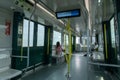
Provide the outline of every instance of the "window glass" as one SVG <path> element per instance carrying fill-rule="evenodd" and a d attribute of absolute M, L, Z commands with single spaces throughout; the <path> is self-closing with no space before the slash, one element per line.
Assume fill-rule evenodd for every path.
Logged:
<path fill-rule="evenodd" d="M 66 39 L 66 45 L 68 45 L 68 35 L 65 34 L 64 37 L 64 43 L 65 41 L 65 37 Z"/>
<path fill-rule="evenodd" d="M 28 20 L 24 19 L 23 26 L 23 45 L 22 43 L 23 47 L 27 47 L 28 45 Z M 34 24 L 31 20 L 30 25 L 30 39 L 29 43 L 30 45 L 28 46 L 32 47 L 33 45 L 33 41 L 34 29 Z"/>
<path fill-rule="evenodd" d="M 114 22 L 114 17 L 113 17 L 110 22 L 111 30 L 111 35 L 112 47 L 115 47 L 115 35 Z"/>
<path fill-rule="evenodd" d="M 95 44 L 96 40 L 95 37 L 92 37 L 92 44 Z"/>
<path fill-rule="evenodd" d="M 59 41 L 61 45 L 61 33 L 56 31 L 53 31 L 53 45 L 56 45 L 56 42 Z"/>
<path fill-rule="evenodd" d="M 76 44 L 80 44 L 80 37 L 76 37 Z"/>
<path fill-rule="evenodd" d="M 82 45 L 83 47 L 87 47 L 87 43 L 88 37 L 82 37 Z"/>
<path fill-rule="evenodd" d="M 45 30 L 43 25 L 38 24 L 37 35 L 37 46 L 44 46 L 44 32 Z"/>

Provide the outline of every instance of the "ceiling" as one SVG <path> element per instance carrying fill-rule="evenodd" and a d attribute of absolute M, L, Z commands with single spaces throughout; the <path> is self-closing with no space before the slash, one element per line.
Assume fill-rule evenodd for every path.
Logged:
<path fill-rule="evenodd" d="M 14 0 L 9 1 L 7 0 L 0 0 L 0 8 L 3 8 L 9 10 L 12 5 L 13 5 L 14 1 Z"/>
<path fill-rule="evenodd" d="M 91 9 L 90 15 L 91 17 L 91 27 L 94 32 L 95 29 L 97 33 L 103 32 L 102 31 L 102 23 L 101 25 L 102 21 L 106 21 L 110 19 L 111 17 L 112 15 L 113 17 L 114 11 L 114 7 L 113 0 L 91 0 L 90 5 L 91 5 L 90 9 Z"/>
<path fill-rule="evenodd" d="M 38 0 L 47 6 L 49 9 L 53 10 L 54 12 L 57 12 L 57 11 L 64 11 L 64 10 L 76 9 L 77 8 L 77 9 L 80 8 L 80 3 L 84 4 L 84 0 Z M 79 2 L 81 2 L 79 3 Z"/>
<path fill-rule="evenodd" d="M 101 32 L 102 30 L 101 26 L 101 22 L 104 21 L 109 20 L 112 15 L 113 15 L 114 11 L 114 9 L 113 0 L 38 0 L 39 2 L 40 3 L 41 3 L 43 7 L 47 8 L 47 10 L 54 14 L 56 13 L 54 12 L 69 10 L 76 9 L 80 9 L 81 11 L 81 16 L 79 17 L 70 18 L 70 21 L 72 29 L 79 34 L 86 35 L 87 31 L 88 23 L 88 13 L 90 14 L 90 25 L 92 30 L 96 29 L 97 31 L 95 32 Z M 20 11 L 18 7 L 16 7 L 14 1 L 16 0 L 1 0 L 0 3 L 0 8 L 4 8 L 10 10 L 12 6 L 16 8 L 16 10 Z M 89 3 L 90 11 L 88 12 L 86 8 L 85 3 L 85 1 L 89 1 Z M 40 10 L 39 12 L 36 13 L 39 14 L 41 13 L 41 17 L 44 17 L 46 20 L 49 16 L 44 14 L 43 12 L 42 14 Z M 51 19 L 52 21 L 53 22 L 58 24 L 57 25 L 58 26 L 63 26 L 56 22 L 58 21 L 56 20 L 52 20 L 52 18 L 53 17 L 49 18 L 48 22 L 50 23 Z M 68 19 L 61 19 L 66 23 L 67 23 Z M 51 24 L 52 25 L 53 23 Z"/>
<path fill-rule="evenodd" d="M 55 12 L 60 11 L 70 10 L 75 9 L 80 9 L 81 11 L 81 16 L 79 17 L 70 18 L 70 22 L 72 29 L 76 32 L 78 33 L 76 34 L 86 33 L 87 23 L 86 25 L 87 21 L 87 15 L 84 0 L 39 0 L 39 3 L 41 3 L 43 7 L 48 8 L 46 9 L 55 15 Z M 20 8 L 16 6 L 15 5 L 15 0 L 9 0 L 11 1 L 5 0 L 1 0 L 0 2 L 0 6 L 1 8 L 5 8 L 9 10 L 11 10 L 11 8 L 14 9 L 15 7 L 15 10 L 20 11 L 22 11 L 21 8 Z M 43 13 L 42 14 L 39 10 L 38 13 L 36 10 L 37 14 L 40 14 L 42 18 L 43 16 L 45 20 L 47 18 L 49 17 Z M 67 24 L 68 19 L 62 19 L 65 24 Z M 47 24 L 52 23 L 50 22 L 51 18 L 46 20 L 49 20 L 45 22 L 49 23 Z M 51 25 L 57 22 L 58 21 L 53 21 L 53 23 Z M 61 27 L 61 25 L 58 24 L 56 25 Z"/>
<path fill-rule="evenodd" d="M 87 35 L 88 19 L 88 14 L 89 12 L 90 18 L 90 23 L 91 29 L 92 31 L 96 31 L 98 34 L 98 32 L 102 32 L 102 21 L 105 21 L 110 19 L 114 12 L 114 9 L 113 0 L 39 0 L 39 2 L 43 4 L 45 6 L 52 12 L 62 11 L 76 9 L 81 9 L 81 15 L 80 17 L 70 18 L 71 26 L 73 29 L 84 36 L 85 35 Z M 89 3 L 89 7 L 90 11 L 88 12 L 86 8 L 85 3 L 85 1 L 88 1 Z"/>
<path fill-rule="evenodd" d="M 43 6 L 46 6 L 50 11 L 55 13 L 55 12 L 68 10 L 79 9 L 81 10 L 81 16 L 72 18 L 68 18 L 70 19 L 70 23 L 73 30 L 75 30 L 77 32 L 79 33 L 77 34 L 86 33 L 87 25 L 87 18 L 88 14 L 86 13 L 87 11 L 86 7 L 85 9 L 85 4 L 84 0 L 39 0 L 40 2 L 41 3 L 45 5 Z M 61 20 L 66 21 L 67 24 L 67 19 L 63 19 Z"/>

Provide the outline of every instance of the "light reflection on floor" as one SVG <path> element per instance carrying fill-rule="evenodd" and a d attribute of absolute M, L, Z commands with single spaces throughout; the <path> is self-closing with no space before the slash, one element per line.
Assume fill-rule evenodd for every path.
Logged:
<path fill-rule="evenodd" d="M 100 76 L 96 76 L 96 80 L 104 80 L 104 77 Z"/>
<path fill-rule="evenodd" d="M 72 59 L 70 65 L 70 73 L 72 77 L 71 76 L 71 80 L 113 80 L 109 77 L 110 76 L 106 74 L 103 69 L 101 69 L 97 66 L 93 67 L 95 66 L 89 65 L 87 63 L 87 57 L 83 56 L 80 55 L 82 54 L 73 54 L 72 58 L 70 59 Z M 54 65 L 50 67 L 45 67 L 45 68 L 35 72 L 36 73 L 33 73 L 30 75 L 23 78 L 22 80 L 34 80 L 32 79 L 37 80 L 66 80 L 65 74 L 67 73 L 67 64 L 65 63 L 60 64 Z M 88 68 L 88 72 L 87 70 Z M 115 78 L 114 80 L 116 80 Z M 88 67 L 89 66 L 91 67 Z"/>
<path fill-rule="evenodd" d="M 76 68 L 80 68 L 80 57 L 78 56 L 76 56 L 75 61 Z"/>

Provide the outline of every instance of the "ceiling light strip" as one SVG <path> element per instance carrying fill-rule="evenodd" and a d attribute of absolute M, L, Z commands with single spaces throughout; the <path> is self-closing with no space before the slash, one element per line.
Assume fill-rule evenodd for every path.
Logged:
<path fill-rule="evenodd" d="M 50 15 L 55 18 L 57 18 L 55 16 L 42 6 L 41 5 L 37 3 L 37 7 L 38 7 L 43 10 Z M 32 0 L 28 0 L 32 3 L 34 4 L 36 3 Z"/>
<path fill-rule="evenodd" d="M 41 5 L 37 3 L 37 7 L 38 7 L 53 17 L 56 18 L 55 15 L 54 15 L 42 6 Z M 32 0 L 28 0 L 33 4 L 34 4 L 36 3 Z M 61 20 L 58 21 L 63 24 L 65 23 Z"/>

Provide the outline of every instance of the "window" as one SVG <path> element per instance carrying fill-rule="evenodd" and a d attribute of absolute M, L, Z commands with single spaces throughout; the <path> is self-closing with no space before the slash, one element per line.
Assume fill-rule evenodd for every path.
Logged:
<path fill-rule="evenodd" d="M 115 34 L 114 21 L 114 17 L 113 17 L 110 22 L 111 30 L 111 35 L 112 47 L 115 47 Z"/>
<path fill-rule="evenodd" d="M 23 47 L 27 47 L 28 45 L 28 23 L 29 21 L 25 19 L 24 18 L 23 29 L 23 45 L 22 43 Z M 30 35 L 29 46 L 32 47 L 33 45 L 33 41 L 34 29 L 34 24 L 31 20 L 30 25 Z"/>
<path fill-rule="evenodd" d="M 87 47 L 87 40 L 91 38 L 86 37 L 82 37 L 82 45 L 83 47 Z"/>
<path fill-rule="evenodd" d="M 43 25 L 38 24 L 37 35 L 37 46 L 44 46 L 44 32 L 45 30 Z"/>
<path fill-rule="evenodd" d="M 66 34 L 64 35 L 64 42 L 65 42 L 65 39 L 66 39 L 66 45 L 68 45 L 69 41 L 68 41 L 68 35 L 67 35 Z M 65 44 L 65 43 L 64 43 Z"/>
<path fill-rule="evenodd" d="M 53 45 L 56 45 L 56 42 L 59 41 L 61 45 L 61 33 L 56 31 L 53 31 Z"/>
<path fill-rule="evenodd" d="M 80 37 L 76 37 L 76 44 L 80 44 Z"/>
<path fill-rule="evenodd" d="M 96 40 L 95 37 L 92 37 L 92 44 L 95 44 Z"/>

